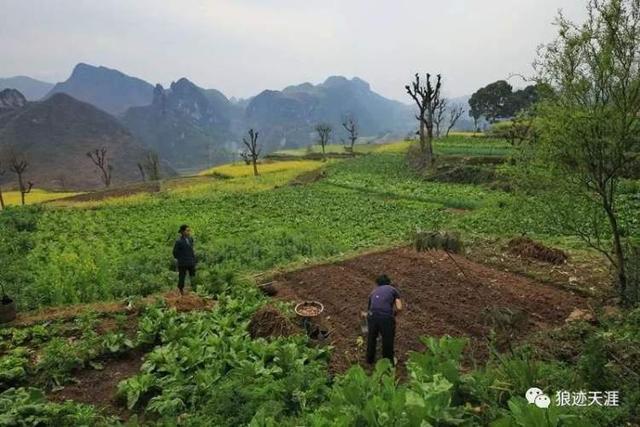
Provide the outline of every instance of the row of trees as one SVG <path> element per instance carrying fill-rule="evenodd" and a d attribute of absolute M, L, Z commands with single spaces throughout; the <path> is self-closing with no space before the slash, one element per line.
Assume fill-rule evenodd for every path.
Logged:
<path fill-rule="evenodd" d="M 242 138 L 242 142 L 245 148 L 240 152 L 240 156 L 247 165 L 253 165 L 254 177 L 259 175 L 257 164 L 262 151 L 262 149 L 258 144 L 259 133 L 253 129 L 249 129 L 248 136 Z M 342 126 L 347 133 L 347 140 L 343 140 L 343 143 L 349 142 L 345 146 L 345 151 L 352 154 L 354 153 L 354 147 L 359 135 L 359 129 L 357 120 L 352 115 L 346 115 L 342 121 Z M 317 135 L 317 143 L 321 146 L 323 161 L 326 161 L 326 147 L 331 143 L 331 136 L 333 129 L 331 125 L 327 123 L 318 123 L 314 128 Z"/>
<path fill-rule="evenodd" d="M 25 178 L 30 165 L 29 161 L 23 156 L 17 154 L 14 150 L 10 150 L 8 165 L 8 170 L 12 172 L 16 175 L 18 186 L 21 196 L 21 204 L 25 206 L 26 200 L 26 195 L 30 193 L 34 186 L 33 182 Z M 104 147 L 92 150 L 86 153 L 86 155 L 97 169 L 100 175 L 100 178 L 106 189 L 111 187 L 113 167 L 111 160 L 108 156 L 108 149 Z M 159 157 L 156 152 L 149 151 L 144 159 L 136 164 L 143 182 L 148 180 L 155 181 L 161 179 L 160 162 Z M 6 208 L 1 186 L 0 189 L 0 209 Z M 7 170 L 3 168 L 2 162 L 0 162 L 0 178 L 6 175 Z"/>

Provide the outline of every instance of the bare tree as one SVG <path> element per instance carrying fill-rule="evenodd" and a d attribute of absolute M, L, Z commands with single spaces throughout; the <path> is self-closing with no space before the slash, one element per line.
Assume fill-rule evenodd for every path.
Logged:
<path fill-rule="evenodd" d="M 2 190 L 1 186 L 0 189 L 0 210 L 4 210 L 5 209 L 5 205 Z M 6 171 L 2 169 L 1 164 L 0 162 L 0 178 L 5 175 Z"/>
<path fill-rule="evenodd" d="M 352 116 L 350 115 L 343 118 L 342 124 L 343 128 L 347 131 L 348 135 L 348 139 L 350 143 L 349 149 L 348 151 L 354 155 L 354 146 L 358 137 L 359 130 L 357 120 Z"/>
<path fill-rule="evenodd" d="M 449 113 L 448 124 L 445 136 L 448 137 L 450 132 L 461 117 L 465 113 L 465 109 L 463 105 L 455 105 L 449 109 Z"/>
<path fill-rule="evenodd" d="M 153 151 L 149 151 L 144 162 L 144 166 L 146 174 L 150 181 L 157 181 L 161 179 L 160 172 L 160 162 L 159 157 L 157 153 Z"/>
<path fill-rule="evenodd" d="M 25 198 L 26 194 L 30 193 L 33 187 L 33 182 L 29 181 L 25 184 L 24 178 L 24 174 L 28 168 L 29 164 L 27 160 L 23 158 L 19 158 L 15 153 L 12 152 L 10 162 L 10 170 L 16 174 L 18 179 L 19 186 L 19 190 L 21 194 L 21 204 L 25 206 Z"/>
<path fill-rule="evenodd" d="M 141 175 L 142 182 L 146 182 L 145 168 L 142 162 L 138 162 L 137 165 L 139 171 Z"/>
<path fill-rule="evenodd" d="M 104 147 L 87 152 L 87 155 L 91 160 L 100 170 L 102 174 L 101 178 L 104 184 L 107 188 L 111 186 L 112 167 L 107 156 L 107 149 Z"/>
<path fill-rule="evenodd" d="M 248 151 L 244 150 L 240 152 L 240 157 L 242 158 L 246 165 L 251 165 L 252 161 Z"/>
<path fill-rule="evenodd" d="M 249 139 L 243 137 L 242 141 L 247 148 L 247 154 L 253 164 L 254 176 L 258 176 L 257 161 L 261 151 L 261 148 L 259 148 L 257 142 L 259 133 L 253 130 L 254 129 L 249 129 L 248 133 Z"/>
<path fill-rule="evenodd" d="M 445 124 L 445 119 L 446 113 L 448 109 L 448 101 L 446 98 L 442 98 L 436 109 L 434 117 L 435 133 L 435 137 L 439 139 L 441 135 L 441 131 Z"/>
<path fill-rule="evenodd" d="M 326 161 L 326 146 L 330 140 L 332 129 L 331 125 L 324 123 L 320 123 L 316 125 L 315 129 L 318 135 L 318 142 L 321 146 L 322 149 L 323 161 Z"/>
<path fill-rule="evenodd" d="M 419 138 L 420 150 L 423 157 L 424 166 L 428 167 L 432 165 L 434 159 L 432 142 L 433 138 L 434 119 L 435 113 L 441 101 L 440 94 L 442 85 L 441 80 L 441 74 L 437 75 L 435 86 L 431 83 L 431 75 L 426 73 L 426 84 L 422 83 L 419 74 L 416 72 L 414 81 L 409 85 L 404 86 L 407 92 L 415 102 L 418 108 L 418 113 L 415 117 L 419 122 Z"/>

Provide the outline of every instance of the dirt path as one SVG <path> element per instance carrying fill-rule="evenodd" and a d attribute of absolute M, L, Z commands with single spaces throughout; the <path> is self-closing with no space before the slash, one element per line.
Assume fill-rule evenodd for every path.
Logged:
<path fill-rule="evenodd" d="M 397 318 L 396 355 L 401 362 L 405 360 L 408 350 L 423 350 L 418 337 L 429 335 L 468 336 L 472 341 L 470 348 L 477 357 L 486 352 L 485 339 L 489 332 L 487 310 L 505 309 L 526 314 L 524 322 L 518 325 L 517 336 L 522 337 L 535 330 L 562 323 L 574 308 L 586 308 L 587 300 L 568 291 L 541 284 L 517 275 L 495 270 L 460 256 L 453 256 L 466 274 L 466 278 L 444 252 L 417 253 L 412 249 L 401 248 L 366 255 L 339 263 L 319 266 L 280 275 L 276 279 L 277 298 L 296 301 L 319 300 L 326 306 L 321 321 L 331 329 L 330 343 L 335 347 L 331 363 L 332 372 L 342 372 L 353 364 L 363 361 L 364 349 L 360 343 L 360 312 L 366 309 L 368 297 L 377 275 L 387 273 L 401 293 L 407 309 Z"/>
<path fill-rule="evenodd" d="M 17 318 L 13 321 L 2 325 L 9 327 L 20 327 L 27 326 L 46 321 L 56 321 L 73 319 L 85 313 L 91 312 L 103 315 L 118 313 L 126 313 L 137 312 L 142 308 L 147 305 L 153 304 L 159 300 L 164 300 L 169 307 L 176 308 L 177 311 L 187 311 L 212 308 L 215 304 L 215 301 L 203 298 L 192 292 L 188 292 L 181 297 L 176 289 L 163 293 L 153 294 L 143 298 L 130 308 L 124 300 L 119 301 L 101 302 L 85 304 L 78 304 L 46 308 L 37 311 L 18 313 Z"/>

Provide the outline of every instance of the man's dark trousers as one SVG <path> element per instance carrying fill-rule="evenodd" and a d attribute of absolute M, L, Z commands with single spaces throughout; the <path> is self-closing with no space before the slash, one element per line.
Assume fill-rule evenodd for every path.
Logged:
<path fill-rule="evenodd" d="M 184 289 L 186 274 L 189 273 L 190 278 L 191 282 L 195 276 L 196 272 L 195 265 L 190 265 L 186 266 L 178 266 L 179 279 L 178 283 L 178 287 L 181 292 Z"/>
<path fill-rule="evenodd" d="M 371 364 L 375 362 L 376 344 L 378 335 L 382 335 L 382 349 L 383 357 L 389 359 L 393 365 L 394 361 L 394 349 L 395 327 L 395 318 L 391 316 L 371 314 L 368 317 L 368 329 L 367 352 L 367 362 Z"/>

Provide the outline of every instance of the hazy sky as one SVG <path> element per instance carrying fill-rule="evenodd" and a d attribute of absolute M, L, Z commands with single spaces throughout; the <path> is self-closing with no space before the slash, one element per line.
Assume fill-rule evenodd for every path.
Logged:
<path fill-rule="evenodd" d="M 481 86 L 514 73 L 530 73 L 537 46 L 553 39 L 556 29 L 552 24 L 560 8 L 571 18 L 582 19 L 585 0 L 213 0 L 0 0 L 0 77 L 26 75 L 52 82 L 65 80 L 76 63 L 83 62 L 115 68 L 153 83 L 167 84 L 184 76 L 203 87 L 220 89 L 228 96 L 247 97 L 266 89 L 276 89 L 306 81 L 318 83 L 330 75 L 358 76 L 369 82 L 373 89 L 386 96 L 407 102 L 403 87 L 416 71 L 443 74 L 448 95 L 457 96 L 471 93 Z"/>

